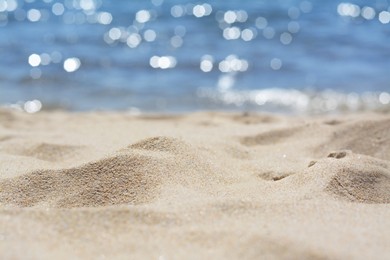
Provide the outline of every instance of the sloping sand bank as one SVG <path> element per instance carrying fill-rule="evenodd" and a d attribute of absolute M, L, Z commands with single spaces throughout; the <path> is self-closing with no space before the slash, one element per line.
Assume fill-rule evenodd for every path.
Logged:
<path fill-rule="evenodd" d="M 113 259 L 299 259 L 390 259 L 390 115 L 385 113 L 320 117 L 294 117 L 254 114 L 198 113 L 175 116 L 135 116 L 117 113 L 91 113 L 43 112 L 33 115 L 0 110 L 0 259 Z"/>

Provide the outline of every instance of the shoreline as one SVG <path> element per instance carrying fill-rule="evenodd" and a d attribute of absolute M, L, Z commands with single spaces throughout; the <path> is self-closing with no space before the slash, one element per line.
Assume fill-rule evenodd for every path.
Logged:
<path fill-rule="evenodd" d="M 118 258 L 197 259 L 201 258 L 256 259 L 260 257 L 284 259 L 299 258 L 346 258 L 361 259 L 390 257 L 390 235 L 386 226 L 390 226 L 390 116 L 389 112 L 351 113 L 344 115 L 302 115 L 292 116 L 268 113 L 195 112 L 176 115 L 149 114 L 131 115 L 125 112 L 90 112 L 42 111 L 32 115 L 8 110 L 0 110 L 0 237 L 0 258 L 60 259 L 77 258 Z"/>

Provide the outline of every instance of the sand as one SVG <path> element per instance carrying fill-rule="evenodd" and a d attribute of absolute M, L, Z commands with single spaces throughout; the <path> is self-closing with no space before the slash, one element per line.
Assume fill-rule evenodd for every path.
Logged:
<path fill-rule="evenodd" d="M 170 116 L 96 112 L 92 113 L 42 112 L 32 115 L 3 109 L 0 113 L 0 259 L 263 259 L 390 259 L 390 113 L 376 113 L 322 116 L 289 116 L 262 114 L 207 112 Z"/>

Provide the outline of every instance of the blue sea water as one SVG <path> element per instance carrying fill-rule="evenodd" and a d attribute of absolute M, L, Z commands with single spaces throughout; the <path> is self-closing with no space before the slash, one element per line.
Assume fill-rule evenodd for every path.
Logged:
<path fill-rule="evenodd" d="M 35 112 L 41 109 L 62 108 L 73 110 L 117 110 L 169 112 L 220 109 L 291 112 L 303 113 L 373 109 L 390 106 L 390 1 L 382 0 L 345 2 L 337 0 L 318 1 L 310 0 L 211 0 L 207 1 L 143 0 L 114 1 L 92 0 L 0 0 L 0 104 Z"/>

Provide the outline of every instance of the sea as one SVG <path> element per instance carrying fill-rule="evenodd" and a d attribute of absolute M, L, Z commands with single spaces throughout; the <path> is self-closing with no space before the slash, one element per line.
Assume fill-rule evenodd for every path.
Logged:
<path fill-rule="evenodd" d="M 347 111 L 363 111 L 390 108 L 390 0 L 354 1 L 326 0 L 216 0 L 200 1 L 154 0 L 0 0 L 0 106 L 16 108 L 33 114 L 42 110 L 63 109 L 74 111 L 114 111 L 175 113 L 208 110 L 250 111 L 307 114 L 336 113 Z"/>

